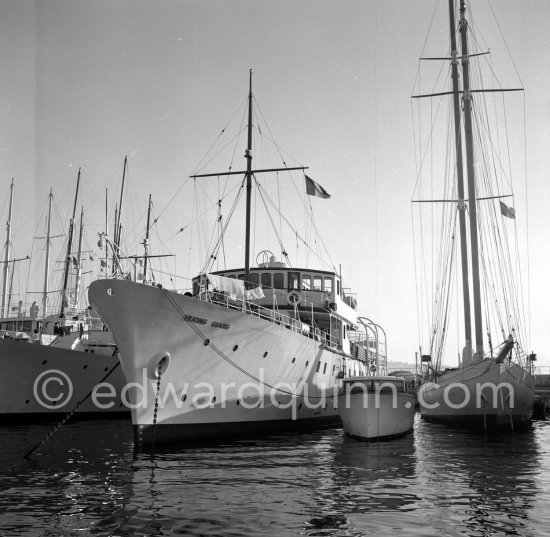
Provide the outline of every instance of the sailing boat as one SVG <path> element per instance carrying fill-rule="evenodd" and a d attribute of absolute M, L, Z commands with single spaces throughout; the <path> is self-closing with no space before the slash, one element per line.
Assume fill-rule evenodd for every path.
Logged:
<path fill-rule="evenodd" d="M 69 293 L 69 271 L 75 260 L 72 249 L 80 174 L 79 170 L 73 215 L 71 220 L 64 274 L 61 310 L 54 314 L 49 307 L 49 273 L 51 230 L 51 218 L 53 194 L 51 189 L 48 198 L 48 207 L 44 277 L 44 290 L 42 294 L 42 312 L 39 316 L 40 307 L 34 302 L 26 316 L 21 303 L 17 309 L 17 316 L 8 316 L 8 263 L 16 260 L 10 260 L 11 222 L 14 186 L 13 181 L 10 190 L 10 206 L 7 233 L 2 302 L 3 307 L 0 316 L 0 362 L 3 372 L 0 378 L 0 423 L 49 419 L 67 415 L 83 401 L 77 412 L 79 417 L 127 415 L 128 411 L 122 404 L 120 396 L 125 380 L 119 365 L 116 346 L 110 334 L 103 330 L 102 320 L 93 317 L 91 310 L 79 310 L 76 303 L 80 281 L 82 234 L 82 214 L 81 219 L 79 247 L 76 259 L 77 270 L 75 294 Z M 110 371 L 109 380 L 115 392 L 112 396 L 94 400 L 85 398 Z"/>
<path fill-rule="evenodd" d="M 509 224 L 515 222 L 515 212 L 501 199 L 507 196 L 502 187 L 490 182 L 495 167 L 502 178 L 501 161 L 492 158 L 493 167 L 485 165 L 485 151 L 494 148 L 495 142 L 489 136 L 488 126 L 482 122 L 488 109 L 481 100 L 486 94 L 511 90 L 482 89 L 471 84 L 473 64 L 485 53 L 470 53 L 468 46 L 468 26 L 465 1 L 461 0 L 459 27 L 461 50 L 457 50 L 454 0 L 449 0 L 452 90 L 435 93 L 452 96 L 454 127 L 449 138 L 454 138 L 455 164 L 451 174 L 456 177 L 456 183 L 445 191 L 451 199 L 435 200 L 450 217 L 450 224 L 445 224 L 439 235 L 443 238 L 439 252 L 448 252 L 442 257 L 434 304 L 434 318 L 431 330 L 430 353 L 422 356 L 428 382 L 419 391 L 419 401 L 422 416 L 429 420 L 472 427 L 495 428 L 512 427 L 530 422 L 534 397 L 534 381 L 530 370 L 535 355 L 526 353 L 523 341 L 523 321 L 521 308 L 517 308 L 519 289 L 511 283 L 513 272 L 507 265 L 511 252 L 507 242 Z M 463 319 L 465 344 L 459 367 L 441 370 L 443 352 L 450 325 L 449 303 L 452 297 L 453 280 L 448 269 L 454 262 L 457 214 L 461 262 Z M 496 324 L 503 339 L 502 344 L 493 348 L 492 334 Z M 489 338 L 487 352 L 484 339 L 484 322 Z M 463 157 L 465 152 L 467 182 L 463 178 L 464 172 Z M 472 342 L 472 316 L 475 336 L 475 351 Z M 433 93 L 416 97 L 434 97 Z M 473 297 L 473 314 L 469 303 Z M 463 69 L 459 74 L 459 61 Z"/>
<path fill-rule="evenodd" d="M 271 432 L 309 425 L 320 425 L 339 422 L 337 403 L 339 380 L 347 375 L 366 375 L 375 357 L 359 315 L 355 298 L 344 289 L 339 272 L 314 268 L 293 268 L 265 249 L 257 255 L 258 266 L 250 266 L 251 190 L 257 176 L 264 173 L 295 170 L 304 173 L 305 167 L 257 169 L 252 167 L 253 101 L 251 71 L 247 112 L 246 170 L 197 175 L 193 178 L 242 175 L 241 189 L 246 192 L 246 222 L 244 267 L 202 272 L 193 279 L 193 289 L 182 294 L 159 286 L 119 279 L 96 280 L 89 288 L 89 300 L 115 338 L 125 376 L 134 389 L 131 406 L 136 445 L 145 446 L 157 442 L 178 442 Z M 306 194 L 322 198 L 331 197 L 320 185 L 305 175 Z M 215 259 L 217 254 L 210 252 L 209 259 Z"/>

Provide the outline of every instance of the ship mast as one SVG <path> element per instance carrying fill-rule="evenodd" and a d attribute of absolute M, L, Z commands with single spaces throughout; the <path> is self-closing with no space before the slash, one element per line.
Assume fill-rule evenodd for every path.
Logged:
<path fill-rule="evenodd" d="M 115 243 L 117 251 L 116 254 L 118 257 L 119 246 L 120 248 L 121 234 L 120 224 L 121 216 L 122 206 L 124 187 L 125 183 L 125 179 L 127 168 L 127 156 L 125 156 L 123 168 L 123 173 L 119 204 L 118 207 L 118 215 L 114 217 L 116 218 L 115 237 Z"/>
<path fill-rule="evenodd" d="M 76 280 L 75 293 L 76 301 L 78 304 L 81 283 L 82 275 L 82 250 L 83 228 L 83 206 L 81 209 L 80 223 L 79 238 L 77 260 L 77 276 Z"/>
<path fill-rule="evenodd" d="M 463 365 L 465 359 L 471 360 L 472 339 L 471 330 L 470 293 L 468 265 L 468 252 L 466 218 L 466 208 L 464 182 L 463 156 L 461 125 L 461 106 L 459 88 L 458 57 L 456 35 L 454 0 L 449 0 L 451 51 L 452 84 L 453 92 L 455 145 L 456 149 L 457 187 L 458 200 L 461 262 L 463 280 L 462 284 L 465 333 L 465 347 L 463 355 Z"/>
<path fill-rule="evenodd" d="M 279 172 L 283 171 L 304 170 L 309 169 L 303 166 L 291 167 L 286 166 L 281 168 L 257 169 L 252 169 L 252 134 L 253 128 L 252 121 L 253 117 L 252 104 L 253 100 L 252 87 L 252 69 L 250 69 L 249 77 L 248 114 L 247 137 L 247 146 L 245 150 L 245 157 L 247 161 L 246 171 L 234 171 L 224 172 L 223 175 L 239 175 L 244 174 L 246 181 L 246 218 L 245 241 L 245 279 L 244 281 L 245 287 L 249 287 L 250 263 L 250 250 L 251 206 L 252 177 L 256 174 L 260 173 Z M 221 173 L 208 173 L 204 174 L 194 174 L 189 177 L 193 178 L 219 177 Z"/>
<path fill-rule="evenodd" d="M 53 196 L 52 189 L 50 189 L 49 198 L 48 221 L 47 225 L 45 267 L 44 279 L 43 302 L 43 318 L 47 317 L 48 291 L 49 262 L 50 250 L 50 244 L 51 222 L 51 214 L 52 200 Z"/>
<path fill-rule="evenodd" d="M 245 281 L 244 279 L 245 288 L 247 288 L 249 284 L 250 262 L 250 237 L 251 215 L 252 161 L 252 84 L 252 69 L 250 69 L 248 106 L 248 132 L 247 148 L 245 152 L 245 158 L 247 159 L 246 182 L 246 221 L 245 254 Z"/>
<path fill-rule="evenodd" d="M 65 308 L 69 303 L 69 299 L 67 295 L 69 271 L 70 271 L 71 259 L 72 245 L 74 234 L 75 221 L 79 187 L 81 171 L 79 167 L 77 178 L 77 182 L 72 217 L 70 221 L 68 241 L 63 284 L 60 314 L 60 318 L 64 316 Z"/>
<path fill-rule="evenodd" d="M 9 265 L 9 261 L 11 242 L 11 230 L 12 208 L 13 202 L 14 182 L 13 177 L 10 188 L 10 201 L 8 218 L 7 225 L 6 248 L 5 257 L 3 275 L 3 283 L 2 306 L 0 312 L 0 317 L 6 317 L 6 303 L 8 292 Z"/>
<path fill-rule="evenodd" d="M 151 199 L 151 193 L 149 196 L 149 200 L 147 217 L 146 234 L 145 238 L 143 242 L 144 248 L 144 270 L 143 272 L 144 276 L 143 281 L 145 284 L 147 280 L 148 258 L 149 237 L 150 231 L 150 219 L 152 202 Z"/>
<path fill-rule="evenodd" d="M 481 361 L 483 355 L 483 338 L 479 256 L 478 233 L 477 215 L 476 184 L 474 165 L 473 133 L 472 122 L 472 98 L 470 90 L 469 67 L 469 58 L 467 36 L 468 23 L 465 17 L 465 1 L 461 0 L 460 7 L 460 19 L 459 28 L 461 39 L 461 49 L 463 77 L 463 100 L 466 155 L 470 224 L 470 235 L 472 282 L 474 313 L 475 340 L 476 344 L 474 358 Z"/>

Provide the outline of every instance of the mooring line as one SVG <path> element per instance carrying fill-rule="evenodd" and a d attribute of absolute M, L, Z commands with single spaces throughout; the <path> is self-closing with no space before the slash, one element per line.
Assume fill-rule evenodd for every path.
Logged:
<path fill-rule="evenodd" d="M 75 408 L 66 415 L 61 422 L 56 425 L 44 436 L 42 440 L 38 443 L 29 451 L 24 455 L 24 459 L 29 459 L 30 455 L 43 444 L 47 441 L 71 418 L 78 409 L 92 394 L 94 390 L 97 385 L 103 383 L 113 372 L 120 364 L 120 362 L 118 359 L 117 362 L 111 369 L 99 382 L 95 384 L 91 391 L 81 400 L 76 404 Z"/>

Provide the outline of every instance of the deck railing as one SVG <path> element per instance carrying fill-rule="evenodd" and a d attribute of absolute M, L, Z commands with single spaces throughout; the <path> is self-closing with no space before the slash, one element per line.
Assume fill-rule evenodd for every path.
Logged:
<path fill-rule="evenodd" d="M 294 317 L 280 312 L 275 301 L 271 309 L 245 299 L 232 299 L 224 293 L 207 291 L 203 291 L 196 297 L 200 300 L 210 302 L 228 309 L 232 309 L 239 310 L 243 313 L 260 318 L 285 327 L 288 329 L 310 338 L 315 339 L 323 344 L 338 350 L 342 350 L 342 342 L 340 338 L 333 336 L 318 328 L 314 324 L 314 319 L 312 313 L 312 326 Z M 313 304 L 305 302 L 307 309 L 312 309 Z"/>

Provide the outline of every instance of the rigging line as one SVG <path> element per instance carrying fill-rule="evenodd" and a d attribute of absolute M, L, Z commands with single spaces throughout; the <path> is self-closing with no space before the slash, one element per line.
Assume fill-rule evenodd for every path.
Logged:
<path fill-rule="evenodd" d="M 433 141 L 434 131 L 434 127 L 439 116 L 440 107 L 442 106 L 442 100 L 437 101 L 437 106 L 435 114 L 433 110 L 433 103 L 430 101 L 430 115 L 429 132 L 424 149 L 422 147 L 422 141 L 419 133 L 419 147 L 418 147 L 420 159 L 420 163 L 418 167 L 416 183 L 413 192 L 413 197 L 415 192 L 420 191 L 419 184 L 421 185 L 422 173 L 424 169 L 426 159 L 428 155 L 432 155 L 433 151 L 430 151 L 431 145 Z M 420 110 L 418 113 L 419 117 L 419 129 L 422 117 Z M 414 111 L 413 113 L 413 123 L 414 121 Z"/>
<path fill-rule="evenodd" d="M 209 161 L 204 164 L 201 169 L 201 165 L 221 137 L 223 135 L 238 113 L 244 109 L 246 113 L 247 96 L 236 109 L 232 116 L 226 123 L 210 147 L 196 165 L 194 173 L 190 175 L 198 174 L 200 170 L 204 168 L 215 156 L 211 157 Z M 241 129 L 243 123 L 241 121 Z"/>
<path fill-rule="evenodd" d="M 160 219 L 168 208 L 174 201 L 183 188 L 184 188 L 191 178 L 187 177 L 185 181 L 177 190 L 153 222 L 153 226 Z"/>
<path fill-rule="evenodd" d="M 530 255 L 529 240 L 530 235 L 529 230 L 529 207 L 528 203 L 529 197 L 528 164 L 527 140 L 526 125 L 526 100 L 524 96 L 523 103 L 523 145 L 525 168 L 525 206 L 526 234 L 525 239 L 526 243 L 527 283 L 527 335 L 528 339 L 527 344 L 531 344 L 531 281 Z"/>
<path fill-rule="evenodd" d="M 239 189 L 235 197 L 234 201 L 227 219 L 225 223 L 221 233 L 216 244 L 212 250 L 211 249 L 212 253 L 210 258 L 206 260 L 203 268 L 202 272 L 208 272 L 208 265 L 211 260 L 213 261 L 214 256 L 218 256 L 217 255 L 219 248 L 232 217 L 237 206 L 244 189 L 246 178 L 243 178 Z"/>
<path fill-rule="evenodd" d="M 213 343 L 208 339 L 204 333 L 200 330 L 196 324 L 191 321 L 187 320 L 187 316 L 185 312 L 176 302 L 170 292 L 169 292 L 163 288 L 161 290 L 165 296 L 172 305 L 176 311 L 193 331 L 202 339 L 205 344 L 208 340 L 208 346 L 225 361 L 249 378 L 261 385 L 265 386 L 277 392 L 296 397 L 304 397 L 304 395 L 287 391 L 270 384 L 252 374 L 232 360 L 226 355 Z M 335 396 L 330 396 L 330 395 L 318 397 L 312 396 L 315 399 L 329 399 Z"/>
<path fill-rule="evenodd" d="M 517 67 L 510 50 L 507 42 L 503 33 L 499 22 L 497 18 L 492 5 L 491 0 L 488 0 L 488 4 L 492 13 L 498 29 L 507 51 L 517 76 L 523 87 L 523 82 L 520 75 Z"/>
<path fill-rule="evenodd" d="M 199 175 L 198 171 L 199 172 L 203 170 L 217 157 L 228 147 L 234 143 L 237 145 L 240 138 L 243 132 L 246 132 L 246 128 L 244 125 L 230 140 L 219 149 L 217 153 L 213 155 L 207 162 L 205 162 L 203 166 L 195 172 L 190 175 L 193 176 Z M 232 162 L 227 171 L 231 171 L 232 167 Z M 235 148 L 233 151 L 233 156 L 235 153 Z M 220 173 L 221 176 L 225 174 Z"/>
<path fill-rule="evenodd" d="M 283 155 L 284 152 L 288 157 L 301 166 L 304 166 L 300 161 L 285 151 L 282 150 L 280 146 L 275 140 L 268 123 L 259 104 L 253 96 L 255 105 L 255 109 L 257 110 L 259 117 L 261 117 L 264 122 L 268 132 L 269 136 L 262 133 L 262 137 L 273 144 L 277 151 L 281 160 L 286 168 L 287 165 L 286 161 Z"/>
<path fill-rule="evenodd" d="M 416 248 L 415 223 L 414 225 L 414 211 L 411 203 L 411 226 L 412 230 L 413 252 L 413 260 L 415 280 L 416 305 L 417 313 L 417 322 L 418 340 L 422 347 L 422 332 L 421 328 L 422 324 L 422 314 L 421 316 L 422 308 L 418 306 L 420 305 L 418 286 L 418 274 L 416 258 L 417 257 Z"/>
<path fill-rule="evenodd" d="M 440 0 L 438 0 L 434 5 L 434 9 L 433 9 L 427 32 L 426 33 L 424 42 L 422 46 L 420 54 L 420 58 L 424 56 L 428 40 L 428 38 L 431 33 L 436 14 L 439 8 Z M 418 66 L 416 76 L 413 82 L 413 86 L 411 92 L 414 93 L 414 89 L 420 77 L 420 70 L 421 72 L 420 65 L 421 63 L 419 59 Z"/>
<path fill-rule="evenodd" d="M 268 208 L 261 188 L 255 176 L 253 176 L 256 185 L 256 189 L 259 193 L 265 208 L 267 216 L 270 222 L 279 243 L 280 248 L 290 267 L 292 267 L 291 263 L 283 243 L 282 239 L 277 230 Z"/>
<path fill-rule="evenodd" d="M 192 218 L 190 222 L 181 228 L 171 236 L 168 240 L 169 240 L 178 234 L 182 232 L 188 228 L 192 227 L 199 219 L 218 207 L 218 201 L 225 201 L 233 191 L 240 189 L 240 183 L 238 183 L 223 197 L 219 200 L 214 203 L 206 210 L 202 212 L 194 218 Z"/>
<path fill-rule="evenodd" d="M 257 187 L 264 192 L 265 196 L 273 208 L 278 214 L 280 218 L 287 224 L 294 234 L 296 231 L 295 229 L 286 217 L 282 215 L 282 212 L 278 210 L 274 202 L 271 198 L 268 193 L 258 181 L 257 183 Z M 308 246 L 307 242 L 301 236 L 299 240 L 301 240 L 305 246 Z"/>
<path fill-rule="evenodd" d="M 227 266 L 226 258 L 225 245 L 223 231 L 224 224 L 223 223 L 222 201 L 222 197 L 219 193 L 218 205 L 219 209 L 218 214 L 219 232 L 221 236 L 221 247 L 223 259 L 223 267 Z M 228 183 L 227 179 L 224 188 L 224 192 Z M 219 181 L 218 179 L 218 194 L 219 192 Z"/>
<path fill-rule="evenodd" d="M 277 190 L 277 200 L 278 204 L 279 220 L 279 232 L 281 233 L 281 237 L 283 236 L 282 219 L 281 202 L 280 187 L 280 183 L 279 172 L 276 172 Z"/>

